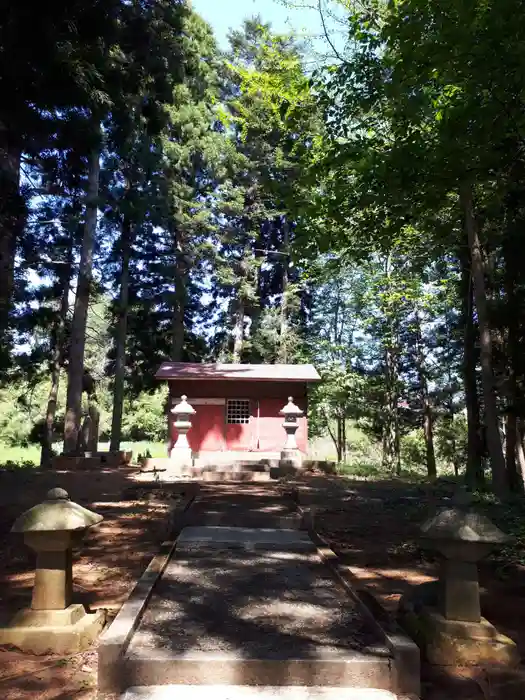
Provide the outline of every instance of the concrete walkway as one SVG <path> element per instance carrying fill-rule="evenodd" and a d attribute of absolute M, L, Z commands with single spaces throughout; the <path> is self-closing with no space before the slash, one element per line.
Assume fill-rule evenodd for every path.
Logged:
<path fill-rule="evenodd" d="M 386 691 L 372 689 L 332 688 L 326 688 L 299 686 L 290 686 L 286 687 L 278 686 L 226 686 L 222 685 L 208 686 L 171 686 L 158 686 L 154 688 L 137 688 L 131 689 L 123 696 L 123 700 L 203 700 L 203 698 L 213 698 L 213 700 L 397 700 L 394 695 Z"/>
<path fill-rule="evenodd" d="M 188 515 L 189 526 L 182 530 L 174 555 L 154 589 L 153 594 L 121 661 L 123 675 L 130 684 L 122 700 L 192 700 L 213 694 L 214 700 L 333 700 L 336 696 L 342 700 L 391 700 L 395 697 L 390 691 L 394 685 L 391 654 L 373 626 L 331 576 L 299 519 L 293 503 L 282 498 L 274 486 L 228 484 L 204 486 Z"/>

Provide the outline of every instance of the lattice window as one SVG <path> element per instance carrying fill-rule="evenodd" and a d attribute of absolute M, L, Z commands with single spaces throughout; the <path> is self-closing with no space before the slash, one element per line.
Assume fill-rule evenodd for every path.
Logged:
<path fill-rule="evenodd" d="M 227 409 L 226 422 L 229 424 L 248 424 L 250 420 L 250 401 L 245 399 L 233 399 L 227 401 Z"/>

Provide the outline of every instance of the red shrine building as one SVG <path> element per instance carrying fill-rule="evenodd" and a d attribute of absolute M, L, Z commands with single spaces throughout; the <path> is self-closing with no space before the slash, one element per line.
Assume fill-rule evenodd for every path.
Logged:
<path fill-rule="evenodd" d="M 305 414 L 298 419 L 297 446 L 304 455 L 308 448 L 307 403 L 308 386 L 321 380 L 313 365 L 222 364 L 180 363 L 166 362 L 162 364 L 155 376 L 160 380 L 168 380 L 171 407 L 178 403 L 184 394 L 195 411 L 187 437 L 193 454 L 198 455 L 204 452 L 241 452 L 280 453 L 286 437 L 283 427 L 283 416 L 279 413 L 290 397 Z M 169 411 L 168 416 L 170 447 L 177 441 L 174 415 Z"/>

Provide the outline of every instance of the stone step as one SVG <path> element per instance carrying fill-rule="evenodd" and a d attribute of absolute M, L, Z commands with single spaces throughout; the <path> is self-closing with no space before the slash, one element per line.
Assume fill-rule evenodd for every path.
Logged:
<path fill-rule="evenodd" d="M 222 470 L 202 470 L 197 469 L 188 478 L 206 482 L 224 482 L 261 483 L 270 482 L 273 478 L 271 473 L 251 470 L 239 470 L 233 471 L 226 468 Z"/>
<path fill-rule="evenodd" d="M 278 455 L 276 458 L 268 459 L 239 459 L 224 457 L 219 460 L 214 460 L 209 458 L 196 458 L 193 464 L 194 468 L 206 469 L 212 471 L 227 468 L 231 470 L 246 471 L 269 471 L 272 466 L 278 465 L 280 460 Z"/>
<path fill-rule="evenodd" d="M 145 654 L 141 658 L 127 656 L 124 664 L 125 676 L 142 686 L 164 685 L 207 685 L 211 682 L 218 685 L 234 686 L 241 684 L 249 686 L 261 686 L 271 681 L 284 687 L 293 686 L 315 686 L 341 688 L 368 688 L 388 690 L 393 686 L 393 677 L 390 662 L 385 653 L 385 657 L 357 653 L 349 654 L 344 658 L 282 659 L 256 659 L 236 658 L 232 656 L 203 654 L 199 657 L 185 659 L 167 655 Z"/>
<path fill-rule="evenodd" d="M 119 700 L 199 700 L 210 695 L 210 700 L 399 700 L 419 688 L 407 675 L 416 665 L 404 668 L 405 649 L 379 626 L 357 597 L 351 594 L 327 564 L 306 530 L 301 529 L 294 499 L 279 497 L 267 485 L 202 485 L 189 513 L 191 523 L 182 529 L 163 571 L 126 603 L 99 646 L 99 690 L 123 693 Z"/>
<path fill-rule="evenodd" d="M 282 451 L 242 451 L 228 450 L 226 451 L 202 451 L 198 454 L 194 454 L 194 463 L 197 465 L 205 465 L 209 464 L 214 465 L 225 463 L 229 464 L 234 463 L 262 463 L 279 462 Z"/>
<path fill-rule="evenodd" d="M 158 472 L 159 479 L 165 481 L 193 479 L 207 481 L 239 481 L 246 482 L 255 481 L 267 482 L 271 480 L 270 471 L 275 468 L 280 460 L 239 460 L 229 459 L 223 455 L 219 461 L 211 462 L 208 456 L 205 461 L 198 458 L 193 465 L 179 465 L 168 457 L 156 458 L 147 458 L 142 465 L 141 472 L 146 473 Z"/>
<path fill-rule="evenodd" d="M 271 467 L 276 465 L 278 463 L 248 461 L 244 462 L 236 461 L 225 461 L 217 464 L 208 463 L 204 464 L 195 463 L 192 467 L 187 467 L 193 474 L 198 475 L 207 472 L 211 473 L 228 471 L 233 473 L 238 472 L 240 473 L 245 472 L 266 473 L 270 471 Z"/>
<path fill-rule="evenodd" d="M 302 518 L 301 514 L 283 515 L 268 513 L 207 513 L 203 514 L 190 512 L 186 519 L 187 526 L 210 526 L 233 527 L 258 528 L 289 529 L 293 529 L 298 530 L 303 528 Z"/>
<path fill-rule="evenodd" d="M 233 499 L 229 493 L 228 498 L 220 497 L 215 498 L 207 496 L 200 497 L 195 501 L 184 522 L 188 525 L 219 526 L 257 528 L 264 528 L 301 529 L 302 523 L 302 515 L 297 511 L 295 503 L 290 500 L 282 499 L 276 500 L 275 497 L 257 494 L 242 496 Z"/>
<path fill-rule="evenodd" d="M 188 526 L 183 529 L 177 540 L 176 550 L 178 555 L 189 552 L 204 552 L 208 550 L 268 550 L 297 552 L 301 551 L 314 552 L 316 548 L 306 531 L 296 529 L 235 527 L 223 526 Z"/>
<path fill-rule="evenodd" d="M 200 467 L 196 466 L 180 468 L 166 467 L 161 467 L 162 471 L 159 471 L 159 479 L 163 481 L 194 480 L 209 482 L 241 482 L 245 483 L 254 482 L 269 482 L 273 479 L 271 469 L 267 470 L 254 469 L 249 467 L 240 469 L 233 465 L 220 465 L 214 468 L 208 467 Z"/>
<path fill-rule="evenodd" d="M 275 686 L 291 686 L 393 689 L 395 681 L 391 654 L 368 621 L 362 615 L 356 605 L 334 581 L 305 532 L 294 530 L 250 530 L 245 528 L 191 527 L 183 530 L 176 552 L 156 586 L 147 608 L 122 658 L 119 672 L 129 685 L 220 685 L 265 686 L 269 681 Z"/>
<path fill-rule="evenodd" d="M 213 700 L 396 700 L 396 696 L 388 691 L 369 688 L 337 688 L 298 686 L 234 686 L 216 685 L 210 686 L 196 685 L 167 685 L 129 688 L 120 700 L 202 700 L 202 698 L 213 698 Z"/>

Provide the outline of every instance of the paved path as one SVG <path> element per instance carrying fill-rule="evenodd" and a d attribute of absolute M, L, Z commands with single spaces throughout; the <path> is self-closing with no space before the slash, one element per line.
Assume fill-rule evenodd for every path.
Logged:
<path fill-rule="evenodd" d="M 390 653 L 344 591 L 333 580 L 294 511 L 294 505 L 279 495 L 275 486 L 245 485 L 220 486 L 216 484 L 204 487 L 188 518 L 191 524 L 181 532 L 175 554 L 154 591 L 143 618 L 125 654 L 126 675 L 135 685 L 122 697 L 126 700 L 164 700 L 171 698 L 194 700 L 212 693 L 215 700 L 335 700 L 335 693 L 342 700 L 384 700 L 395 697 L 386 691 L 393 686 Z"/>
<path fill-rule="evenodd" d="M 293 501 L 280 497 L 274 485 L 234 484 L 230 485 L 219 484 L 202 486 L 200 496 L 192 506 L 188 519 L 188 525 L 214 525 L 240 527 L 266 527 L 299 529 L 301 524 Z"/>
<path fill-rule="evenodd" d="M 386 691 L 372 689 L 332 688 L 325 688 L 301 686 L 290 687 L 270 686 L 259 687 L 253 686 L 216 686 L 158 686 L 154 688 L 137 688 L 127 691 L 122 700 L 202 700 L 208 698 L 215 700 L 396 700 L 394 695 Z"/>

